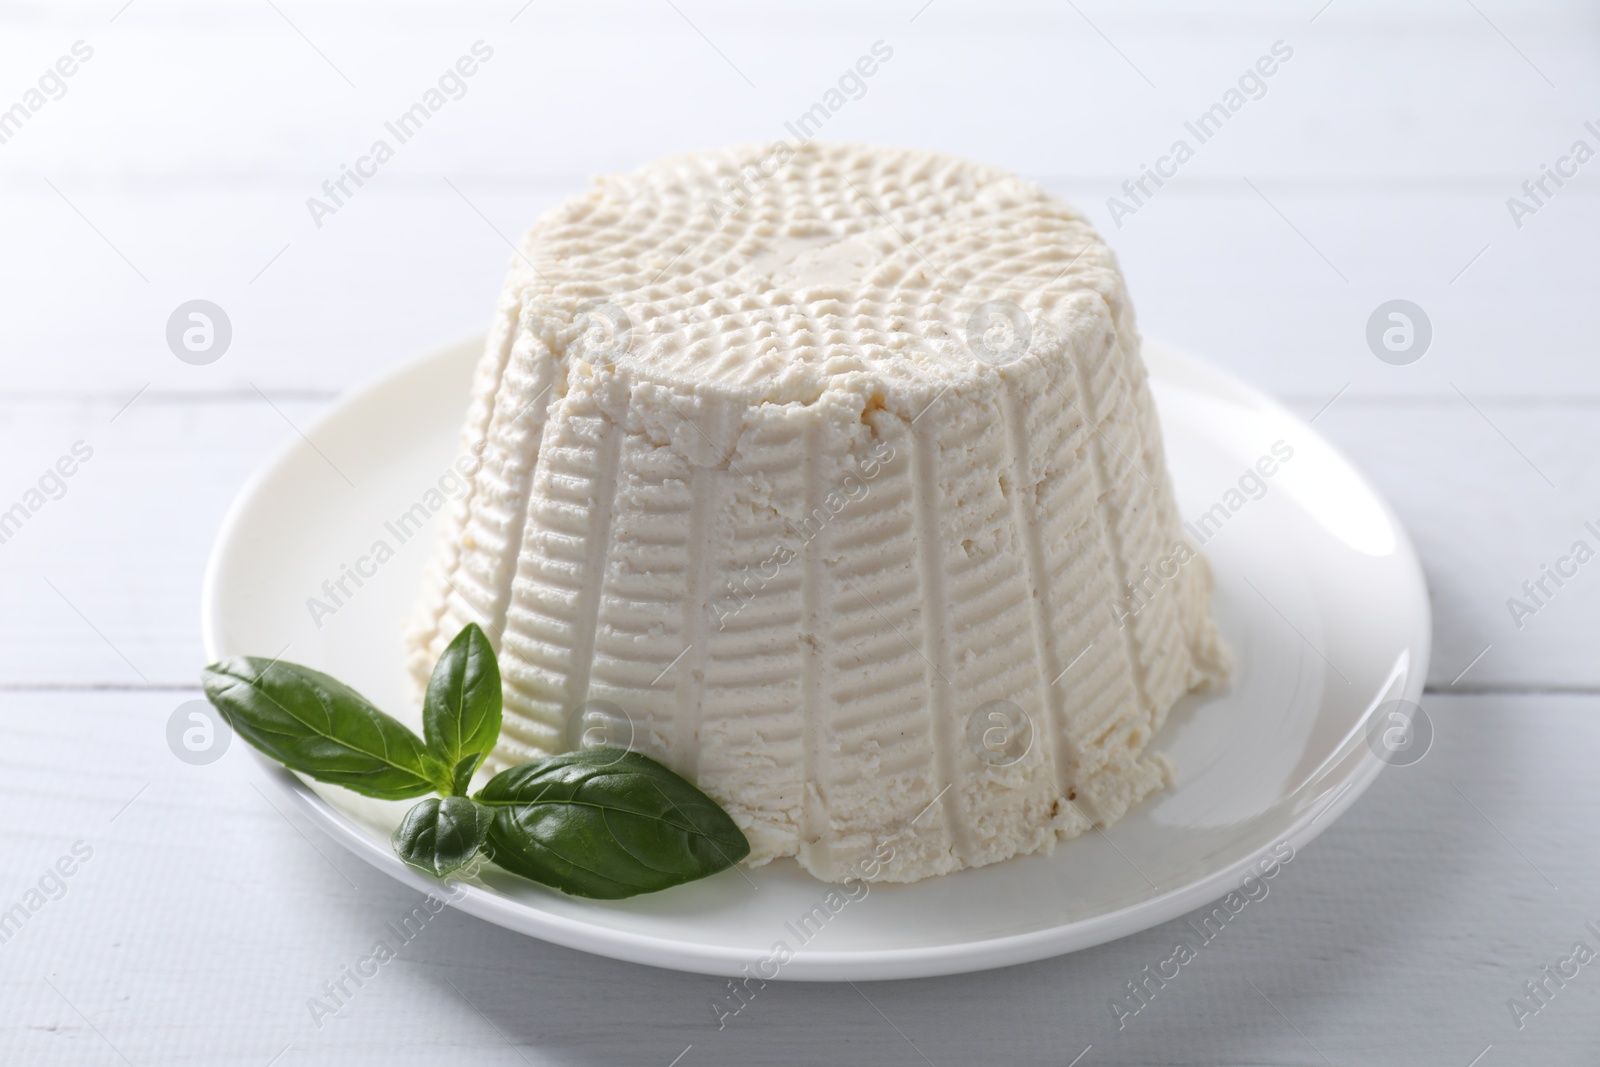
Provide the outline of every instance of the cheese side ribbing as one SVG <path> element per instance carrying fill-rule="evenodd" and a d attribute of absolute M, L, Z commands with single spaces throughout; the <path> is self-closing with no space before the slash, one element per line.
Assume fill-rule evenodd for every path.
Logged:
<path fill-rule="evenodd" d="M 499 650 L 506 710 L 493 768 L 595 742 L 630 743 L 696 783 L 727 809 L 750 839 L 752 864 L 789 855 L 822 880 L 862 874 L 903 882 L 1024 855 L 1113 820 L 1171 780 L 1170 762 L 1146 747 L 1179 697 L 1225 679 L 1229 659 L 1210 614 L 1211 572 L 1181 531 L 1130 303 L 1114 257 L 1079 212 L 1030 183 L 987 167 L 924 152 L 812 144 L 689 154 L 604 180 L 543 216 L 519 246 L 476 377 L 462 445 L 477 469 L 446 521 L 409 637 L 410 669 L 422 683 L 445 644 L 466 623 L 479 622 Z"/>

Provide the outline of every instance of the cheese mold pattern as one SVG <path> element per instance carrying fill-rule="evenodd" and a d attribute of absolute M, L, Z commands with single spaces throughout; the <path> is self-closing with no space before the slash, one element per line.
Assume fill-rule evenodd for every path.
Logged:
<path fill-rule="evenodd" d="M 1211 615 L 1212 576 L 1203 556 L 1188 564 L 1133 618 L 1117 612 L 1130 580 L 1187 544 L 1175 504 L 1132 308 L 1115 257 L 1078 211 L 1029 182 L 985 166 L 925 152 L 813 143 L 787 148 L 771 177 L 757 171 L 772 145 L 681 155 L 596 184 L 538 219 L 514 256 L 465 416 L 463 452 L 482 457 L 466 491 L 436 523 L 439 540 L 408 637 L 409 665 L 421 684 L 450 636 L 477 621 L 497 646 L 505 691 L 504 725 L 490 769 L 559 752 L 587 736 L 570 719 L 603 702 L 637 748 L 696 783 L 731 814 L 752 844 L 751 864 L 791 855 L 814 876 L 833 881 L 893 842 L 875 879 L 906 882 L 1024 855 L 1114 820 L 1171 781 L 1171 762 L 1148 744 L 1180 696 L 1225 681 L 1230 661 Z M 1027 727 L 1027 743 L 967 728 L 972 715 L 1003 701 Z M 748 195 L 735 213 L 712 210 L 732 189 Z M 985 758 L 992 739 L 1007 757 Z"/>

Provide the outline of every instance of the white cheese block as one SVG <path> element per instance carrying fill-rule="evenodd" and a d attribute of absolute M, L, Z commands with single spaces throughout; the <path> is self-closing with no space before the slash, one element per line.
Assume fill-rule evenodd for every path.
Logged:
<path fill-rule="evenodd" d="M 495 767 L 590 743 L 631 744 L 692 780 L 724 806 L 750 838 L 752 864 L 790 855 L 817 877 L 910 881 L 1031 852 L 1113 820 L 1171 779 L 1168 760 L 1146 748 L 1178 697 L 1225 678 L 1229 660 L 1210 614 L 1211 573 L 1180 530 L 1131 306 L 1115 258 L 1079 212 L 1030 183 L 991 168 L 923 152 L 813 143 L 688 154 L 608 179 L 546 214 L 520 244 L 477 378 L 462 447 L 482 462 L 445 528 L 410 637 L 411 668 L 421 683 L 450 636 L 475 620 L 499 648 L 506 714 Z"/>

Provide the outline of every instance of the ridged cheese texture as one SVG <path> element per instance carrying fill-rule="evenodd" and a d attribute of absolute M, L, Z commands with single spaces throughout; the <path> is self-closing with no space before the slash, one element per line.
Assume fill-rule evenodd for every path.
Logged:
<path fill-rule="evenodd" d="M 506 717 L 491 769 L 590 743 L 630 744 L 695 782 L 729 811 L 752 843 L 751 864 L 791 855 L 818 878 L 912 881 L 1033 852 L 1113 820 L 1171 780 L 1169 760 L 1146 747 L 1180 696 L 1225 678 L 1228 658 L 1210 614 L 1211 572 L 1182 534 L 1128 294 L 1114 256 L 1079 212 L 1026 180 L 927 151 L 784 143 L 672 157 L 629 175 L 605 178 L 540 219 L 518 248 L 476 379 L 462 444 L 471 485 L 438 527 L 439 545 L 409 638 L 410 668 L 421 684 L 448 639 L 477 621 L 499 649 Z"/>

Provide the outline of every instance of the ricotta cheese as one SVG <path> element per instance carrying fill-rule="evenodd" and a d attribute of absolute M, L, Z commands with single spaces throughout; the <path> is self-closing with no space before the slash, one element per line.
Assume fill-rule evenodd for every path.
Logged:
<path fill-rule="evenodd" d="M 517 250 L 476 380 L 463 443 L 482 462 L 447 521 L 409 637 L 410 665 L 420 684 L 451 635 L 476 620 L 498 647 L 505 692 L 504 728 L 491 768 L 595 743 L 634 746 L 691 779 L 727 809 L 752 843 L 751 864 L 791 855 L 816 877 L 908 881 L 1024 855 L 1113 820 L 1170 781 L 1170 761 L 1147 746 L 1179 696 L 1225 679 L 1229 659 L 1210 614 L 1211 572 L 1180 528 L 1130 302 L 1114 256 L 1079 212 L 1029 182 L 990 168 L 925 152 L 811 143 L 795 148 L 752 147 L 679 156 L 596 184 L 540 219 Z"/>

